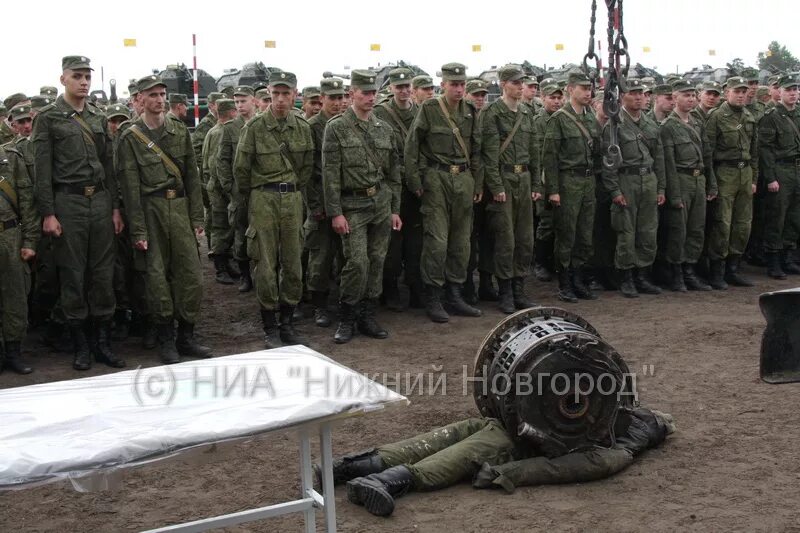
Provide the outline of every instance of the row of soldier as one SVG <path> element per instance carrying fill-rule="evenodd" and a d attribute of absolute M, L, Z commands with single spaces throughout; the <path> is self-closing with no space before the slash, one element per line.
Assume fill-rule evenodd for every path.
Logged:
<path fill-rule="evenodd" d="M 400 309 L 398 280 L 403 274 L 413 307 L 424 306 L 431 321 L 446 322 L 451 314 L 479 317 L 478 298 L 496 300 L 503 313 L 534 305 L 525 294 L 525 280 L 535 251 L 535 273 L 542 281 L 557 272 L 560 300 L 595 299 L 596 286 L 619 287 L 625 296 L 661 292 L 649 277 L 657 255 L 663 260 L 666 283 L 674 290 L 710 290 L 694 271 L 702 254 L 709 258 L 709 282 L 714 289 L 750 284 L 737 270 L 748 239 L 759 157 L 756 118 L 745 106 L 752 83 L 738 77 L 727 80 L 726 102 L 716 109 L 721 87 L 710 81 L 699 90 L 682 80 L 659 88 L 651 114 L 645 114 L 647 85 L 630 79 L 623 94 L 619 138 L 623 161 L 620 168 L 603 168 L 601 157 L 610 140 L 601 98 L 592 99 L 591 81 L 573 72 L 566 83 L 543 79 L 541 100 L 535 98 L 538 84 L 514 64 L 499 69 L 500 99 L 486 106 L 486 85 L 467 79 L 465 66 L 453 62 L 442 67 L 442 95 L 433 99 L 433 80 L 401 68 L 390 72 L 390 97 L 376 105 L 377 87 L 372 71 L 353 71 L 349 92 L 340 78 L 323 79 L 318 96 L 305 90 L 304 115 L 294 109 L 296 78 L 289 72 L 273 72 L 268 89 L 235 88 L 232 100 L 215 93 L 208 99 L 211 112 L 191 136 L 181 121 L 186 99 L 173 94 L 166 114 L 166 85 L 155 75 L 140 79 L 133 90 L 134 118 L 123 105 L 109 106 L 105 118 L 86 100 L 92 75 L 87 57 L 69 56 L 63 61 L 64 96 L 40 109 L 29 143 L 7 145 L 9 183 L 15 184 L 14 197 L 2 198 L 15 211 L 3 236 L 20 239 L 19 278 L 7 277 L 2 291 L 6 365 L 18 371 L 30 371 L 19 359 L 20 307 L 26 262 L 37 256 L 36 278 L 56 278 L 54 310 L 69 328 L 76 370 L 89 368 L 93 358 L 119 368 L 125 364 L 111 349 L 111 320 L 116 304 L 118 316 L 132 306 L 149 319 L 144 344 L 159 346 L 163 363 L 211 354 L 193 338 L 202 289 L 196 239 L 210 229 L 209 252 L 221 284 L 240 278 L 239 291 L 255 288 L 268 347 L 305 342 L 293 325 L 304 289 L 310 293 L 317 326 L 331 325 L 326 302 L 337 277 L 339 281 L 339 319 L 335 342 L 349 342 L 356 330 L 377 339 L 389 336 L 375 318 L 380 296 L 390 308 Z M 765 242 L 773 278 L 798 270 L 790 254 L 797 240 L 793 195 L 799 135 L 794 118 L 798 79 L 789 75 L 780 80 L 779 100 L 760 120 L 762 173 L 769 190 Z M 21 140 L 34 111 L 23 101 L 11 110 Z M 473 270 L 479 269 L 479 289 L 473 286 Z"/>

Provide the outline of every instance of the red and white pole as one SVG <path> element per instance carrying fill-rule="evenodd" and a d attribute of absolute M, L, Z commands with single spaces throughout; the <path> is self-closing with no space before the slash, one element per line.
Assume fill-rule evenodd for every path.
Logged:
<path fill-rule="evenodd" d="M 193 80 L 194 102 L 194 108 L 195 128 L 199 125 L 200 118 L 199 97 L 198 71 L 197 66 L 196 39 L 196 34 L 192 34 L 193 48 Z"/>

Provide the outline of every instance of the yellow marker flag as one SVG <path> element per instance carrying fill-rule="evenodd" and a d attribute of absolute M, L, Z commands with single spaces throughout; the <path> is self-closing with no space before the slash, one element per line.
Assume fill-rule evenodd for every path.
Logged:
<path fill-rule="evenodd" d="M 648 46 L 644 46 L 643 49 L 643 53 L 649 53 L 651 52 L 651 48 Z"/>
<path fill-rule="evenodd" d="M 479 44 L 473 44 L 472 47 L 472 51 L 475 52 L 481 52 L 482 50 L 482 46 Z"/>
<path fill-rule="evenodd" d="M 555 46 L 555 50 L 559 51 L 563 51 L 564 49 L 564 45 L 561 43 L 556 43 Z"/>
<path fill-rule="evenodd" d="M 380 51 L 381 49 L 381 45 L 376 43 L 372 43 L 374 44 L 370 44 L 370 51 Z"/>
<path fill-rule="evenodd" d="M 264 43 L 265 48 L 276 48 L 276 41 L 272 40 L 265 40 Z"/>
<path fill-rule="evenodd" d="M 123 38 L 124 47 L 136 47 L 137 43 L 136 39 L 125 38 L 124 40 Z"/>
<path fill-rule="evenodd" d="M 774 54 L 773 53 L 771 50 L 767 50 L 765 55 L 767 56 L 765 57 L 770 57 Z"/>
<path fill-rule="evenodd" d="M 710 56 L 716 56 L 716 50 L 712 49 L 709 49 L 708 54 Z"/>

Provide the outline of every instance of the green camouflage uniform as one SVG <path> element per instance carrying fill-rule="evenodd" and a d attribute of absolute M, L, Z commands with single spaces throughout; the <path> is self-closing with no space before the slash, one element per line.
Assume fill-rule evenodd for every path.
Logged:
<path fill-rule="evenodd" d="M 489 227 L 494 240 L 494 273 L 497 278 L 503 280 L 527 276 L 533 253 L 533 215 L 531 199 L 532 191 L 541 192 L 541 184 L 535 173 L 538 166 L 538 147 L 534 129 L 534 114 L 532 109 L 524 104 L 519 105 L 518 110 L 513 113 L 502 99 L 497 99 L 481 111 L 480 119 L 482 158 L 485 182 L 491 196 L 506 193 L 506 202 L 489 201 L 486 208 Z M 511 141 L 502 153 L 500 149 L 507 140 L 517 121 L 519 125 Z"/>
<path fill-rule="evenodd" d="M 551 243 L 554 238 L 553 225 L 553 212 L 546 198 L 542 198 L 536 202 L 535 206 L 538 223 L 536 227 L 536 232 L 535 239 L 543 244 L 552 248 L 552 244 L 544 244 Z M 541 180 L 542 172 L 541 157 L 547 125 L 553 113 L 548 113 L 543 107 L 533 118 L 534 137 L 536 142 L 537 148 L 536 167 L 534 174 L 537 179 Z"/>
<path fill-rule="evenodd" d="M 226 216 L 233 236 L 233 258 L 238 261 L 248 261 L 245 233 L 248 225 L 247 207 L 237 185 L 234 175 L 234 163 L 240 136 L 245 124 L 244 117 L 238 116 L 233 120 L 229 121 L 223 126 L 222 135 L 216 157 L 217 161 L 217 179 L 222 191 L 229 196 L 228 211 Z"/>
<path fill-rule="evenodd" d="M 4 145 L 14 140 L 16 135 L 13 131 L 9 125 L 7 120 L 2 120 L 0 123 L 0 146 Z"/>
<path fill-rule="evenodd" d="M 255 264 L 254 279 L 258 300 L 263 310 L 277 310 L 280 304 L 295 306 L 303 294 L 301 257 L 303 244 L 302 227 L 304 219 L 302 191 L 311 175 L 313 164 L 313 140 L 308 122 L 296 113 L 290 112 L 286 119 L 277 119 L 270 109 L 249 121 L 242 130 L 234 163 L 234 175 L 240 191 L 245 198 L 249 197 L 248 208 L 249 225 L 246 234 L 248 255 Z"/>
<path fill-rule="evenodd" d="M 205 138 L 208 133 L 216 124 L 219 119 L 210 112 L 202 118 L 192 133 L 191 138 L 192 145 L 195 155 L 196 162 L 202 163 L 203 159 L 203 155 L 202 150 Z M 204 227 L 208 229 L 212 228 L 213 223 L 212 218 L 212 214 L 210 200 L 207 193 L 205 181 L 201 191 L 203 205 L 205 210 L 204 221 Z M 201 179 L 205 177 L 201 175 Z"/>
<path fill-rule="evenodd" d="M 658 125 L 643 112 L 636 121 L 624 109 L 620 111 L 619 144 L 622 154 L 622 167 L 618 169 L 604 168 L 603 177 L 604 184 L 612 199 L 623 194 L 628 206 L 611 205 L 611 224 L 617 236 L 615 256 L 615 267 L 621 270 L 649 267 L 654 261 L 657 249 L 656 240 L 658 225 L 658 214 L 657 195 L 663 195 L 665 190 L 664 155 Z M 604 128 L 604 146 L 608 147 L 610 134 L 609 125 Z"/>
<path fill-rule="evenodd" d="M 464 100 L 459 103 L 455 110 L 449 110 L 451 118 L 459 130 L 466 145 L 467 154 L 463 153 L 452 128 L 440 109 L 439 100 L 443 96 L 427 100 L 422 104 L 409 132 L 405 147 L 405 160 L 407 187 L 410 191 L 423 190 L 421 211 L 423 220 L 423 245 L 421 259 L 421 275 L 425 285 L 441 287 L 447 282 L 461 284 L 465 281 L 470 248 L 470 238 L 472 227 L 473 196 L 481 192 L 483 187 L 482 170 L 480 166 L 480 138 L 477 122 L 477 111 L 472 104 Z"/>
<path fill-rule="evenodd" d="M 331 219 L 342 214 L 347 220 L 351 232 L 341 236 L 343 253 L 345 261 L 341 274 L 340 301 L 355 306 L 362 300 L 379 298 L 382 290 L 383 265 L 391 234 L 391 215 L 400 212 L 400 171 L 393 130 L 387 123 L 372 116 L 366 121 L 360 121 L 349 107 L 343 114 L 331 119 L 326 126 L 323 145 L 323 182 L 326 215 Z"/>
<path fill-rule="evenodd" d="M 167 120 L 161 128 L 150 130 L 145 124 L 143 118 L 139 118 L 121 134 L 118 149 L 118 162 L 124 200 L 130 224 L 131 242 L 147 241 L 146 260 L 146 293 L 149 313 L 158 324 L 172 324 L 173 317 L 193 325 L 197 322 L 202 295 L 202 277 L 194 229 L 203 225 L 201 183 L 188 129 L 179 121 Z M 132 127 L 137 127 L 169 156 L 180 172 L 180 176 L 163 163 L 159 155 L 135 136 Z"/>
<path fill-rule="evenodd" d="M 226 191 L 219 178 L 220 163 L 217 157 L 223 136 L 224 125 L 218 122 L 206 135 L 203 143 L 201 173 L 211 208 L 211 251 L 212 256 L 230 257 L 233 243 L 233 230 L 229 222 L 228 212 L 230 201 L 230 182 Z"/>
<path fill-rule="evenodd" d="M 0 273 L 0 316 L 2 320 L 2 339 L 5 343 L 22 341 L 27 328 L 27 295 L 30 283 L 28 266 L 20 258 L 20 249 L 25 248 L 36 250 L 40 231 L 40 222 L 33 205 L 33 186 L 29 178 L 23 155 L 14 148 L 8 146 L 0 149 L 0 180 L 5 181 L 0 188 Z"/>
<path fill-rule="evenodd" d="M 78 113 L 65 101 L 63 96 L 59 96 L 55 103 L 42 108 L 35 118 L 31 139 L 34 149 L 35 186 L 36 205 L 42 217 L 55 215 L 62 228 L 62 236 L 53 239 L 55 259 L 60 285 L 60 304 L 67 321 L 77 326 L 90 316 L 102 322 L 111 318 L 115 308 L 113 285 L 114 255 L 115 241 L 111 210 L 119 208 L 119 188 L 113 168 L 112 145 L 107 133 L 107 121 L 99 109 L 87 102 L 82 112 Z M 87 134 L 73 115 L 79 116 L 91 128 L 92 136 Z"/>
<path fill-rule="evenodd" d="M 719 189 L 719 196 L 715 201 L 712 225 L 708 232 L 708 255 L 711 260 L 722 260 L 730 256 L 739 257 L 744 253 L 750 232 L 752 217 L 752 185 L 758 182 L 758 135 L 754 116 L 745 108 L 735 108 L 725 102 L 711 114 L 706 124 L 706 140 L 713 155 L 714 171 Z"/>
<path fill-rule="evenodd" d="M 690 111 L 690 115 L 697 120 L 703 125 L 705 125 L 710 115 L 711 111 L 708 112 L 704 111 L 702 107 L 698 104 L 695 108 Z"/>

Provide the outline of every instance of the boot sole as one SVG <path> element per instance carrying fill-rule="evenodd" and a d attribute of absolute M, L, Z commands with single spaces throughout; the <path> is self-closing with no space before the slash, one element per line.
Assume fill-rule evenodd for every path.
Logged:
<path fill-rule="evenodd" d="M 394 500 L 388 492 L 383 489 L 369 484 L 363 483 L 357 479 L 349 482 L 346 484 L 348 500 L 352 503 L 364 506 L 369 513 L 378 516 L 390 516 L 394 509 Z"/>

